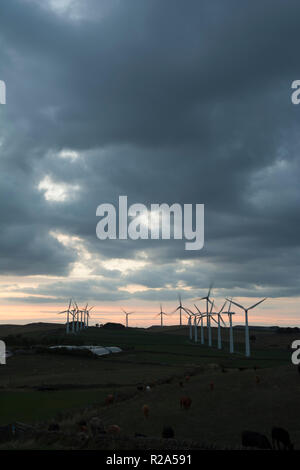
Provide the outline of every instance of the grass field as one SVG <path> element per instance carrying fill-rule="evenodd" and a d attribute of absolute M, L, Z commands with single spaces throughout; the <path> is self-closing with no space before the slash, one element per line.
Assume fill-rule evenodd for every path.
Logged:
<path fill-rule="evenodd" d="M 300 379 L 295 366 L 291 366 L 289 346 L 295 336 L 260 330 L 255 331 L 256 340 L 252 345 L 252 357 L 247 359 L 244 355 L 243 330 L 235 331 L 236 354 L 230 356 L 226 340 L 222 351 L 190 342 L 187 328 L 170 327 L 148 329 L 106 330 L 92 327 L 75 336 L 64 336 L 62 328 L 57 325 L 36 324 L 25 328 L 17 327 L 18 332 L 11 326 L 0 326 L 0 337 L 19 334 L 29 339 L 34 337 L 34 344 L 59 336 L 65 344 L 96 344 L 106 346 L 120 346 L 125 352 L 100 358 L 71 356 L 56 354 L 17 354 L 9 358 L 6 365 L 0 367 L 0 424 L 6 424 L 16 421 L 31 423 L 41 422 L 54 418 L 59 419 L 68 431 L 74 424 L 75 420 L 86 413 L 99 413 L 106 424 L 119 424 L 126 435 L 132 435 L 136 432 L 159 437 L 163 424 L 170 424 L 176 431 L 176 437 L 182 439 L 193 438 L 222 446 L 239 446 L 240 431 L 248 428 L 269 434 L 272 425 L 280 425 L 289 429 L 296 444 L 300 447 L 299 421 L 300 417 L 296 404 L 300 390 Z M 188 411 L 180 410 L 179 401 L 182 394 L 192 397 L 192 408 Z M 107 409 L 104 405 L 104 399 L 110 392 L 116 396 L 116 403 Z M 151 392 L 138 392 L 136 386 L 141 383 L 151 385 Z M 141 409 L 146 402 L 150 408 L 149 420 L 144 419 Z M 188 374 L 192 379 L 181 388 L 178 383 Z M 43 387 L 53 387 L 53 391 L 38 391 Z M 67 411 L 72 416 L 68 421 L 64 416 Z M 213 340 L 216 345 L 216 330 L 213 329 Z M 209 390 L 213 381 L 214 391 Z"/>

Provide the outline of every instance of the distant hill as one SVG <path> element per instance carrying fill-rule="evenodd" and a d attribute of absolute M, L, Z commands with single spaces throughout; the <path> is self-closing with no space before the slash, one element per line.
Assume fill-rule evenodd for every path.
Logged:
<path fill-rule="evenodd" d="M 37 323 L 31 323 L 24 325 L 3 324 L 2 326 L 0 323 L 0 338 L 4 338 L 9 335 L 18 335 L 40 333 L 45 333 L 57 330 L 64 330 L 66 325 L 59 323 L 47 323 L 39 322 Z"/>

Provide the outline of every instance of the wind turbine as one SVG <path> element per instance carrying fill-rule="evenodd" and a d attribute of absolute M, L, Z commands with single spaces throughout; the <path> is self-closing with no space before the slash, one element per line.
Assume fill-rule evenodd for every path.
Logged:
<path fill-rule="evenodd" d="M 79 309 L 77 304 L 75 300 L 74 302 L 74 306 L 75 308 L 73 310 L 74 314 L 73 312 L 73 324 L 74 322 L 74 317 L 76 317 L 76 332 L 78 332 L 79 328 Z"/>
<path fill-rule="evenodd" d="M 125 313 L 126 319 L 126 328 L 128 328 L 128 316 L 132 314 L 133 313 L 135 312 L 127 312 L 122 308 L 123 313 Z"/>
<path fill-rule="evenodd" d="M 192 339 L 192 317 L 194 318 L 194 322 L 193 320 L 194 326 L 194 338 L 195 342 L 198 342 L 198 314 L 189 309 L 187 309 L 190 317 L 189 327 L 190 325 L 190 339 Z M 199 311 L 198 308 L 197 310 Z"/>
<path fill-rule="evenodd" d="M 221 309 L 216 313 L 218 318 L 218 349 L 222 349 L 221 331 L 221 321 L 225 327 L 226 325 L 223 319 L 221 314 L 227 302 L 227 300 L 226 300 L 223 305 Z"/>
<path fill-rule="evenodd" d="M 86 326 L 88 329 L 89 324 L 89 320 L 90 314 L 89 312 L 94 308 L 93 306 L 88 309 L 86 307 Z"/>
<path fill-rule="evenodd" d="M 182 307 L 184 311 L 187 315 L 188 316 L 188 320 L 187 324 L 189 328 L 189 338 L 191 341 L 193 336 L 192 331 L 192 317 L 194 314 L 191 310 L 186 308 Z"/>
<path fill-rule="evenodd" d="M 198 323 L 198 325 L 200 321 L 201 323 L 201 344 L 204 344 L 204 336 L 203 323 L 203 319 L 205 316 L 206 315 L 202 314 L 200 310 L 196 304 L 194 304 L 195 307 L 198 312 L 199 316 Z"/>
<path fill-rule="evenodd" d="M 193 336 L 193 323 L 194 325 L 194 331 L 195 341 L 197 341 L 197 334 L 195 322 L 196 318 L 195 314 L 189 309 L 185 309 L 186 314 L 187 312 L 188 317 L 189 335 L 189 339 L 192 340 Z M 194 321 L 191 319 L 194 318 Z"/>
<path fill-rule="evenodd" d="M 210 299 L 210 294 L 212 289 L 212 285 L 210 285 L 207 296 L 197 299 L 198 300 L 206 300 L 206 312 L 207 322 L 208 340 L 208 344 L 210 347 L 212 346 L 211 329 L 210 321 L 213 304 Z M 211 306 L 210 313 L 208 310 L 208 305 L 210 302 Z"/>
<path fill-rule="evenodd" d="M 88 327 L 88 323 L 89 311 L 94 307 L 90 307 L 90 309 L 88 309 L 88 302 L 83 310 L 83 326 L 84 328 Z"/>
<path fill-rule="evenodd" d="M 85 309 L 81 308 L 83 309 L 78 309 L 78 317 L 80 313 L 80 317 L 79 324 L 79 328 L 81 331 L 84 327 L 84 323 Z"/>
<path fill-rule="evenodd" d="M 180 320 L 180 326 L 182 326 L 182 310 L 185 311 L 184 306 L 183 308 L 182 303 L 181 294 L 179 294 L 178 297 L 179 305 L 175 310 L 173 313 L 174 313 L 179 310 Z"/>
<path fill-rule="evenodd" d="M 231 299 L 231 303 L 232 303 L 243 310 L 244 310 L 245 314 L 245 353 L 246 357 L 250 357 L 250 346 L 249 335 L 248 316 L 248 312 L 249 310 L 254 308 L 267 299 L 265 298 L 247 308 L 246 308 L 243 306 L 232 300 Z"/>
<path fill-rule="evenodd" d="M 85 329 L 86 327 L 86 320 L 87 314 L 86 316 L 88 304 L 88 302 L 85 307 L 82 311 L 83 317 L 83 323 L 82 321 L 82 317 L 81 319 L 81 323 L 83 328 Z"/>
<path fill-rule="evenodd" d="M 162 304 L 160 304 L 160 313 L 157 313 L 159 314 L 155 316 L 160 316 L 161 318 L 161 327 L 163 327 L 163 315 L 168 315 L 168 314 L 162 311 Z"/>
<path fill-rule="evenodd" d="M 69 334 L 69 319 L 70 313 L 72 316 L 72 311 L 70 309 L 72 301 L 72 299 L 70 299 L 69 305 L 67 310 L 60 312 L 58 313 L 60 314 L 67 313 L 67 317 L 66 330 L 66 334 Z"/>
<path fill-rule="evenodd" d="M 228 315 L 230 328 L 229 330 L 230 334 L 230 353 L 234 353 L 234 347 L 233 334 L 232 319 L 232 315 L 233 315 L 236 313 L 231 311 L 231 301 L 230 299 L 229 307 L 227 312 L 223 312 L 223 314 L 227 314 Z"/>

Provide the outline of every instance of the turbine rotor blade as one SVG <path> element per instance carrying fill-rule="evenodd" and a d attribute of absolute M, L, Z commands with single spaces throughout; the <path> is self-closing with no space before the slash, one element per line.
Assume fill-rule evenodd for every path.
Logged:
<path fill-rule="evenodd" d="M 201 312 L 197 305 L 195 303 L 194 305 L 197 310 L 200 315 L 201 313 Z"/>
<path fill-rule="evenodd" d="M 227 300 L 226 300 L 223 305 L 220 311 L 219 310 L 219 314 L 222 312 L 227 302 Z"/>
<path fill-rule="evenodd" d="M 243 306 L 232 300 L 231 299 L 231 303 L 232 303 L 238 307 L 244 310 L 246 309 L 243 307 Z M 226 300 L 230 301 L 227 299 L 226 299 Z"/>
<path fill-rule="evenodd" d="M 261 303 L 267 299 L 268 298 L 265 298 L 261 300 L 255 304 L 248 308 L 248 310 L 252 309 L 257 306 Z"/>

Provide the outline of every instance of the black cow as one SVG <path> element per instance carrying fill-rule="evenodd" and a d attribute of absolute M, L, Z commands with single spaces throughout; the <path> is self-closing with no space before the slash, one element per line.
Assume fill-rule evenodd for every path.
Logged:
<path fill-rule="evenodd" d="M 281 450 L 281 444 L 283 448 L 283 450 L 293 450 L 294 446 L 291 442 L 289 434 L 285 429 L 278 427 L 273 427 L 272 430 L 272 440 L 273 448 L 276 449 Z"/>
<path fill-rule="evenodd" d="M 242 445 L 245 447 L 251 447 L 265 450 L 269 449 L 273 449 L 267 437 L 264 435 L 257 432 L 249 431 L 243 431 L 242 434 Z"/>

